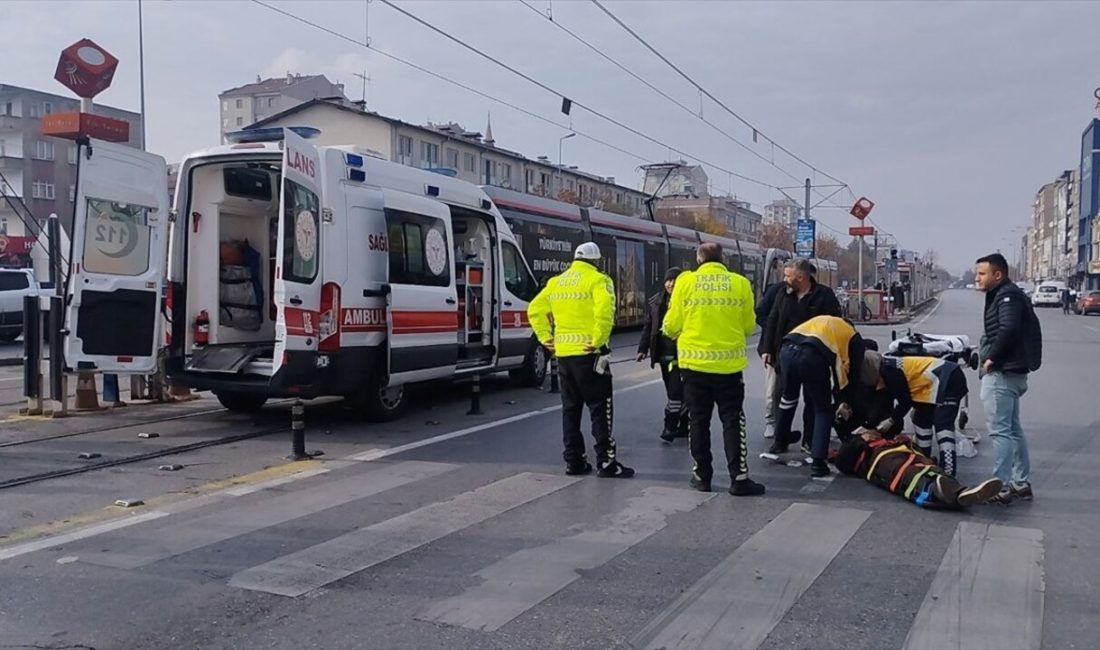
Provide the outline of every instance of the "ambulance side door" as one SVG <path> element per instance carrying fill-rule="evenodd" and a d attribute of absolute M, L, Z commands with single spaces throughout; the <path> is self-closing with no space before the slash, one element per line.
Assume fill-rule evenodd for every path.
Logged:
<path fill-rule="evenodd" d="M 148 373 L 155 370 L 162 329 L 160 314 L 161 289 L 165 278 L 169 212 L 166 163 L 163 158 L 127 146 L 95 140 L 79 146 L 74 218 L 70 251 L 61 251 L 70 270 L 67 286 L 64 338 L 64 362 L 69 369 L 116 373 Z"/>
<path fill-rule="evenodd" d="M 390 295 L 390 382 L 391 386 L 432 379 L 453 377 L 458 357 L 458 328 L 459 316 L 454 267 L 454 238 L 448 207 L 438 201 L 402 192 L 384 190 L 384 211 L 387 229 Z"/>
<path fill-rule="evenodd" d="M 500 366 L 513 366 L 520 365 L 534 348 L 533 335 L 527 315 L 528 304 L 538 293 L 538 285 L 516 243 L 503 237 L 500 244 L 501 266 L 501 295 L 502 299 L 500 341 Z M 546 360 L 540 358 L 537 362 L 541 363 Z"/>

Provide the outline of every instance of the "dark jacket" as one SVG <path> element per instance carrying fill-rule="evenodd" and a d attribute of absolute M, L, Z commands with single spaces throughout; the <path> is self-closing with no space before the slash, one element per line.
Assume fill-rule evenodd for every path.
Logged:
<path fill-rule="evenodd" d="M 781 292 L 786 286 L 784 282 L 780 281 L 768 286 L 764 292 L 760 301 L 757 305 L 755 310 L 755 314 L 757 325 L 763 329 L 777 299 Z"/>
<path fill-rule="evenodd" d="M 994 371 L 1026 373 L 1033 367 L 1037 368 L 1041 360 L 1042 344 L 1040 327 L 1028 297 L 1017 285 L 1010 281 L 1006 281 L 997 288 L 986 293 L 984 315 L 984 333 L 981 340 L 980 349 L 982 361 L 992 360 Z"/>
<path fill-rule="evenodd" d="M 798 299 L 796 294 L 784 290 L 779 293 L 763 327 L 758 346 L 758 353 L 777 356 L 784 336 L 803 323 L 816 316 L 841 316 L 841 308 L 833 290 L 812 280 L 812 285 L 810 290 L 802 299 Z M 780 287 L 785 287 L 785 283 L 779 283 Z"/>
<path fill-rule="evenodd" d="M 668 294 L 663 290 L 648 299 L 644 323 L 637 351 L 649 355 L 652 368 L 664 357 L 669 360 L 676 357 L 676 342 L 661 333 L 661 326 L 668 308 Z"/>

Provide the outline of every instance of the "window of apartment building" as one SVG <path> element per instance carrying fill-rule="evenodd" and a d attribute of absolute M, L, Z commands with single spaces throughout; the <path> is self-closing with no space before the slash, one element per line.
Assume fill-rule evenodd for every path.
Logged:
<path fill-rule="evenodd" d="M 228 111 L 229 109 L 229 103 L 227 100 L 223 100 L 222 103 L 222 111 Z"/>
<path fill-rule="evenodd" d="M 46 101 L 42 103 L 42 109 L 43 115 L 47 115 L 53 113 L 53 106 L 52 102 Z"/>
<path fill-rule="evenodd" d="M 512 166 L 506 163 L 501 165 L 502 171 L 502 185 L 511 188 L 512 172 Z"/>
<path fill-rule="evenodd" d="M 69 188 L 69 201 L 70 203 L 75 202 L 75 185 L 70 183 Z"/>
<path fill-rule="evenodd" d="M 19 108 L 18 104 L 12 101 L 8 101 L 0 105 L 0 115 L 15 117 L 20 117 Z"/>
<path fill-rule="evenodd" d="M 459 152 L 457 149 L 449 148 L 446 150 L 447 160 L 447 167 L 457 170 L 459 167 Z"/>
<path fill-rule="evenodd" d="M 32 197 L 36 199 L 51 200 L 55 199 L 55 187 L 53 183 L 41 181 L 35 181 L 32 185 Z"/>
<path fill-rule="evenodd" d="M 499 172 L 499 163 L 491 160 L 485 160 L 484 165 L 484 174 L 483 183 L 487 185 L 496 185 Z"/>
<path fill-rule="evenodd" d="M 544 193 L 549 193 L 551 190 L 551 176 L 544 172 L 540 174 L 540 185 Z"/>
<path fill-rule="evenodd" d="M 535 186 L 535 171 L 530 169 L 525 171 L 525 192 L 532 192 Z"/>
<path fill-rule="evenodd" d="M 572 179 L 568 179 L 566 184 L 567 188 L 572 193 L 575 189 L 575 181 Z"/>
<path fill-rule="evenodd" d="M 267 100 L 267 106 L 270 107 L 274 107 L 276 103 L 277 99 L 277 97 L 268 97 Z"/>
<path fill-rule="evenodd" d="M 241 99 L 236 99 L 235 103 L 235 107 L 238 109 L 242 109 L 243 107 L 243 100 Z"/>
<path fill-rule="evenodd" d="M 0 219 L 0 235 L 8 235 L 8 219 Z"/>
<path fill-rule="evenodd" d="M 439 145 L 427 142 L 421 142 L 421 160 L 424 164 L 432 166 L 438 165 L 439 161 Z"/>
<path fill-rule="evenodd" d="M 241 127 L 239 126 L 243 126 L 243 117 L 237 117 L 236 120 L 236 126 Z"/>
<path fill-rule="evenodd" d="M 412 164 L 413 146 L 413 138 L 406 136 L 398 136 L 398 162 L 405 164 Z"/>
<path fill-rule="evenodd" d="M 41 160 L 54 160 L 55 154 L 54 143 L 43 140 L 39 140 L 35 142 L 35 149 L 34 158 Z"/>
<path fill-rule="evenodd" d="M 79 147 L 76 145 L 70 145 L 68 148 L 68 164 L 74 165 L 78 163 Z"/>
<path fill-rule="evenodd" d="M 469 172 L 476 173 L 476 158 L 474 154 L 470 153 L 464 153 L 464 171 Z"/>

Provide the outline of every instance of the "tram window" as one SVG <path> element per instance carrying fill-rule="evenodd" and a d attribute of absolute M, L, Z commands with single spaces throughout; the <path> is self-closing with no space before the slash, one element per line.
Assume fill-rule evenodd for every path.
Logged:
<path fill-rule="evenodd" d="M 507 289 L 520 300 L 530 301 L 537 294 L 538 288 L 536 283 L 527 268 L 518 250 L 510 243 L 504 242 L 502 249 L 504 279 Z"/>
<path fill-rule="evenodd" d="M 385 209 L 389 242 L 389 276 L 392 283 L 432 286 L 449 286 L 451 279 L 450 245 L 447 241 L 445 225 L 441 219 L 397 210 Z"/>

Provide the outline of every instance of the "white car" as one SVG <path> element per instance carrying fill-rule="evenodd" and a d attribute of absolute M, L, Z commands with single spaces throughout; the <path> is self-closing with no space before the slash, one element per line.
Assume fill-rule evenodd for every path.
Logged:
<path fill-rule="evenodd" d="M 1040 284 L 1032 295 L 1032 301 L 1034 306 L 1060 306 L 1062 301 L 1062 292 L 1065 288 L 1065 284 L 1060 282 L 1044 282 Z"/>

